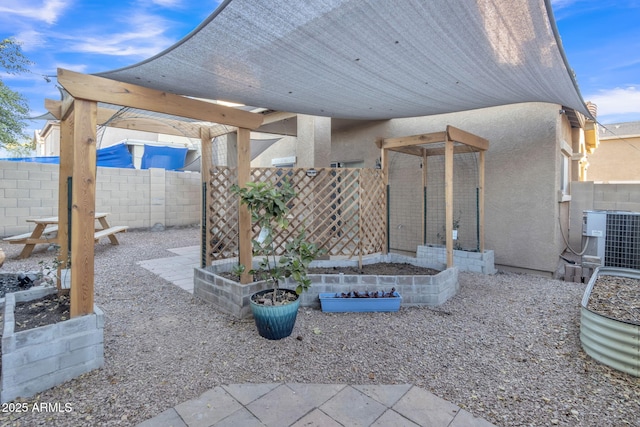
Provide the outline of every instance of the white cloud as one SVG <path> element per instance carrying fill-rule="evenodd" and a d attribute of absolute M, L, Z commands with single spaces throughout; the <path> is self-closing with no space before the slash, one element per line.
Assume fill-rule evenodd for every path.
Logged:
<path fill-rule="evenodd" d="M 77 37 L 65 35 L 60 37 L 66 40 L 64 49 L 76 52 L 115 56 L 130 56 L 146 58 L 155 55 L 176 41 L 167 37 L 165 33 L 168 26 L 166 20 L 158 16 L 145 14 L 137 14 L 128 17 L 126 22 L 119 27 L 131 30 L 123 32 L 112 32 L 111 28 L 107 36 L 99 29 L 93 29 L 81 28 Z"/>
<path fill-rule="evenodd" d="M 557 10 L 568 7 L 575 3 L 577 1 L 575 0 L 551 0 L 552 9 Z"/>
<path fill-rule="evenodd" d="M 46 46 L 47 41 L 47 37 L 42 33 L 33 29 L 30 29 L 19 32 L 15 37 L 21 44 L 21 47 L 24 52 L 28 52 L 36 50 Z"/>
<path fill-rule="evenodd" d="M 180 0 L 151 0 L 152 3 L 162 7 L 169 8 L 174 8 L 182 6 L 182 1 Z"/>
<path fill-rule="evenodd" d="M 640 90 L 634 86 L 629 86 L 625 88 L 616 88 L 609 90 L 602 90 L 595 94 L 590 96 L 585 96 L 585 99 L 590 101 L 597 105 L 598 111 L 598 116 L 617 115 L 632 113 L 640 113 Z"/>
<path fill-rule="evenodd" d="M 5 0 L 0 7 L 0 14 L 4 14 L 6 18 L 11 15 L 15 15 L 32 20 L 44 22 L 48 24 L 54 24 L 63 12 L 70 4 L 70 0 L 44 0 L 40 1 L 28 0 Z"/>

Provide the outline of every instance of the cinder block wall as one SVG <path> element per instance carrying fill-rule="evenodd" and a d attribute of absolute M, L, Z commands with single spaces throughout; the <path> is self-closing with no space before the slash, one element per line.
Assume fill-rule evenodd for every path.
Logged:
<path fill-rule="evenodd" d="M 583 211 L 588 210 L 612 210 L 621 211 L 640 212 L 640 184 L 596 184 L 593 182 L 571 182 L 571 191 L 570 232 L 569 230 L 570 243 L 574 249 L 580 248 L 582 240 L 582 225 Z"/>
<path fill-rule="evenodd" d="M 132 228 L 149 228 L 158 223 L 164 226 L 179 226 L 199 223 L 201 215 L 201 183 L 200 173 L 176 172 L 159 169 L 140 170 L 99 167 L 97 172 L 96 191 L 96 211 L 110 213 L 108 220 L 111 225 L 126 225 Z M 4 237 L 29 232 L 34 226 L 25 219 L 57 215 L 58 203 L 58 165 L 20 162 L 0 161 L 0 236 Z"/>

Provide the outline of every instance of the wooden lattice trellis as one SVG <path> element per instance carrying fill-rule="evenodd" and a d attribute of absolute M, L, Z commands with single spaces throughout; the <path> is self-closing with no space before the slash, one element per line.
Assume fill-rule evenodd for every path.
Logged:
<path fill-rule="evenodd" d="M 305 229 L 307 240 L 315 243 L 326 250 L 328 255 L 361 256 L 386 250 L 386 197 L 382 171 L 375 169 L 347 169 L 325 168 L 314 169 L 315 173 L 309 174 L 307 169 L 289 168 L 252 168 L 251 177 L 254 182 L 271 182 L 276 186 L 286 178 L 293 187 L 297 195 L 290 204 L 289 227 L 274 236 L 277 253 L 283 253 L 285 242 Z M 213 260 L 230 258 L 238 255 L 238 233 L 237 198 L 231 194 L 230 188 L 238 179 L 234 168 L 217 166 L 212 168 L 209 183 L 212 201 L 208 209 L 208 221 L 212 236 L 208 249 Z M 254 224 L 253 238 L 257 237 L 260 229 Z"/>

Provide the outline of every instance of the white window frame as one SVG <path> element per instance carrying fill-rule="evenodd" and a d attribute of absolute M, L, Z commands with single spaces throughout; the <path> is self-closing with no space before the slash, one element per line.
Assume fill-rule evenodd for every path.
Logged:
<path fill-rule="evenodd" d="M 560 159 L 560 171 L 559 194 L 559 202 L 571 201 L 570 191 L 571 175 L 571 162 L 573 153 L 571 148 L 564 140 L 561 142 Z"/>

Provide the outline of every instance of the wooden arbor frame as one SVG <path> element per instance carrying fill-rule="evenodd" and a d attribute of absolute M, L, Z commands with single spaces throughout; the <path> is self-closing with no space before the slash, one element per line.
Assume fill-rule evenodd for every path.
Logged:
<path fill-rule="evenodd" d="M 58 82 L 71 96 L 61 101 L 45 100 L 45 108 L 61 122 L 59 189 L 59 203 L 58 207 L 60 258 L 64 268 L 68 259 L 71 263 L 71 317 L 93 313 L 94 289 L 94 223 L 96 183 L 96 152 L 97 126 L 99 110 L 96 103 L 101 102 L 184 117 L 237 128 L 238 144 L 239 184 L 243 185 L 248 181 L 250 136 L 250 130 L 256 129 L 263 124 L 263 115 L 138 86 L 58 68 Z M 233 131 L 225 126 L 219 126 L 224 129 L 207 128 L 203 127 L 200 132 L 201 139 L 209 144 L 213 137 Z M 251 226 L 250 215 L 246 207 L 240 205 L 240 235 L 249 235 Z M 240 261 L 248 265 L 251 259 L 251 244 L 241 246 Z M 71 219 L 68 213 L 68 200 L 67 183 L 71 176 Z M 72 227 L 70 240 L 67 232 L 70 219 Z"/>
<path fill-rule="evenodd" d="M 454 155 L 461 153 L 479 152 L 479 158 L 479 243 L 479 251 L 484 253 L 484 194 L 485 152 L 489 147 L 489 141 L 478 136 L 448 125 L 446 131 L 396 138 L 383 139 L 376 142 L 381 150 L 381 161 L 385 179 L 385 184 L 388 185 L 389 170 L 388 151 L 394 151 L 415 156 L 422 158 L 422 179 L 423 187 L 427 186 L 427 157 L 432 156 L 445 156 L 445 223 L 447 268 L 453 267 L 453 191 Z M 429 148 L 429 144 L 444 142 L 444 147 Z M 422 213 L 424 218 L 426 214 L 426 207 L 423 200 Z M 456 142 L 463 145 L 455 145 Z"/>

